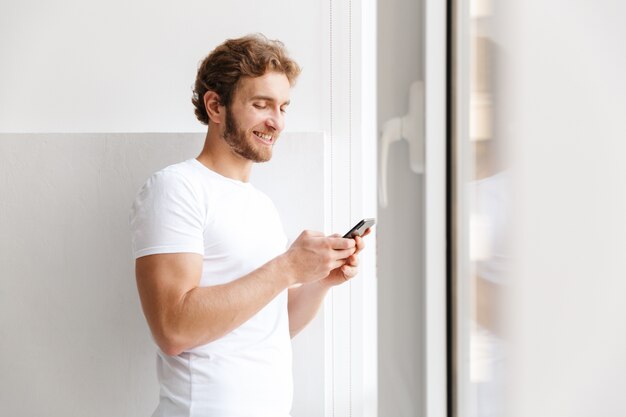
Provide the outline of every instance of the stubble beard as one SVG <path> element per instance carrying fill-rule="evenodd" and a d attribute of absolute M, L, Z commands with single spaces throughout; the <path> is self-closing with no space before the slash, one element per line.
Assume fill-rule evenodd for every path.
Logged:
<path fill-rule="evenodd" d="M 245 131 L 241 129 L 229 106 L 226 106 L 226 112 L 225 129 L 223 133 L 223 138 L 235 153 L 243 158 L 258 163 L 270 161 L 272 154 L 272 147 L 264 147 L 260 149 L 255 148 L 249 141 Z"/>

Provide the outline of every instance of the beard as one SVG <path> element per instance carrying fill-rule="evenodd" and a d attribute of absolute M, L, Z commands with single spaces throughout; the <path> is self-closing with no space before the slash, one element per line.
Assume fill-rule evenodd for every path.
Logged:
<path fill-rule="evenodd" d="M 250 143 L 249 136 L 254 134 L 250 131 L 249 135 L 245 130 L 241 129 L 236 119 L 229 106 L 227 106 L 226 110 L 225 129 L 223 133 L 223 138 L 235 153 L 243 158 L 257 163 L 270 161 L 272 154 L 272 147 L 255 147 L 254 143 Z"/>

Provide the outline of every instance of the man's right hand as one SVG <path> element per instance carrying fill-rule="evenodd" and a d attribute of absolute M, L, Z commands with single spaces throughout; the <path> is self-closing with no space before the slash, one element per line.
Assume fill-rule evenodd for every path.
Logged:
<path fill-rule="evenodd" d="M 333 236 L 327 237 L 322 232 L 307 231 L 303 231 L 293 243 L 284 255 L 288 263 L 293 274 L 293 283 L 299 283 L 304 284 L 317 281 L 325 278 L 334 269 L 341 267 L 346 261 L 348 257 L 355 253 L 356 247 L 354 239 L 349 239 Z"/>

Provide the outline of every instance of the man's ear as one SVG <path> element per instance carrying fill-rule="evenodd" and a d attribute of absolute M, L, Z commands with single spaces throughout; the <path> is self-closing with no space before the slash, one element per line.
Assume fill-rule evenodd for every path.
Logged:
<path fill-rule="evenodd" d="M 212 122 L 218 124 L 223 123 L 225 116 L 225 107 L 221 103 L 220 97 L 216 92 L 212 91 L 207 91 L 203 98 L 208 118 Z"/>

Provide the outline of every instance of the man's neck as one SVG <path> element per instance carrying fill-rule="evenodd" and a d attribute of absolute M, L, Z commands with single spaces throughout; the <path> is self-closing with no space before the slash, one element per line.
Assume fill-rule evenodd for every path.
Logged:
<path fill-rule="evenodd" d="M 242 157 L 234 152 L 231 148 L 219 134 L 214 134 L 210 129 L 206 136 L 204 146 L 202 151 L 196 159 L 205 166 L 215 172 L 225 177 L 248 183 L 253 162 Z"/>

